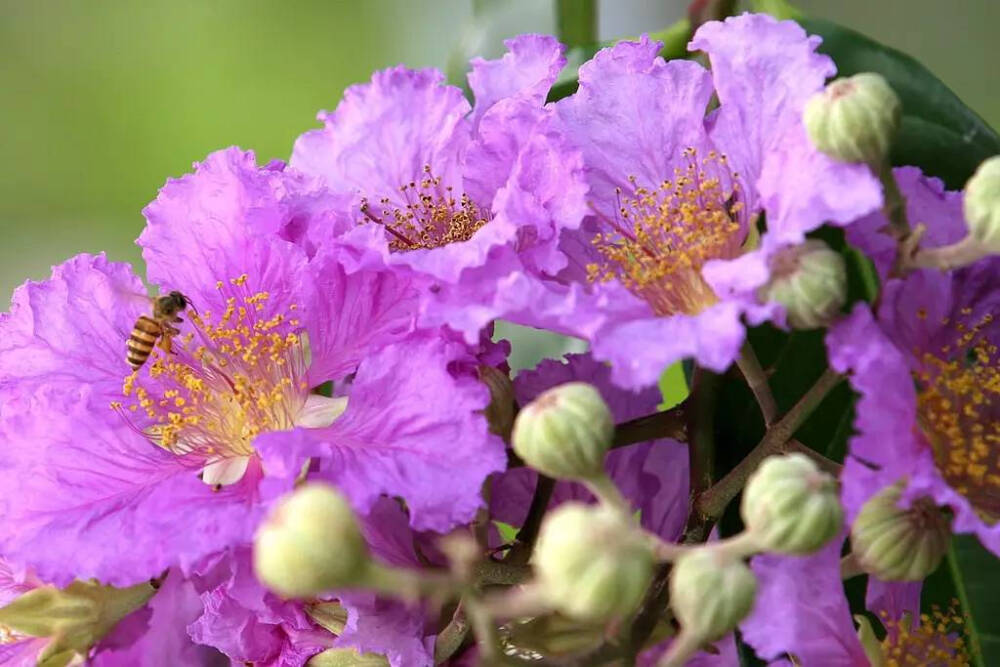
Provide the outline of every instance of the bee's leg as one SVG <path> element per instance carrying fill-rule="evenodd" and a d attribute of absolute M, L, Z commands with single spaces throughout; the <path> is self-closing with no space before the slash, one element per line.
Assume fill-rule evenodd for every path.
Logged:
<path fill-rule="evenodd" d="M 168 354 L 172 353 L 172 335 L 165 331 L 163 335 L 162 335 L 158 344 L 160 348 L 164 350 Z"/>
<path fill-rule="evenodd" d="M 179 322 L 184 322 L 183 318 L 179 317 L 180 316 L 175 316 L 173 320 L 171 321 L 181 323 Z"/>

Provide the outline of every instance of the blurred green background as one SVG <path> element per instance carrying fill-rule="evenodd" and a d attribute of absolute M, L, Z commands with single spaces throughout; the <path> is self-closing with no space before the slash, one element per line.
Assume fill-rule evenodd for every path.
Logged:
<path fill-rule="evenodd" d="M 139 261 L 133 241 L 142 228 L 141 210 L 168 177 L 181 175 L 211 150 L 234 144 L 257 150 L 261 163 L 273 157 L 287 158 L 295 136 L 314 125 L 317 110 L 334 108 L 345 85 L 368 79 L 372 70 L 400 63 L 456 69 L 466 53 L 499 54 L 503 37 L 527 31 L 554 32 L 552 3 L 541 0 L 378 0 L 343 2 L 328 0 L 146 0 L 142 2 L 104 0 L 1 0 L 0 5 L 0 169 L 0 294 L 7 294 L 27 278 L 44 278 L 50 266 L 77 252 L 106 250 L 113 259 Z M 948 3 L 932 0 L 805 0 L 796 3 L 809 13 L 842 22 L 918 57 L 993 125 L 1000 121 L 995 30 L 1000 24 L 1000 3 L 989 0 L 966 0 Z M 607 38 L 662 28 L 685 13 L 686 1 L 604 0 L 600 4 L 600 37 Z"/>

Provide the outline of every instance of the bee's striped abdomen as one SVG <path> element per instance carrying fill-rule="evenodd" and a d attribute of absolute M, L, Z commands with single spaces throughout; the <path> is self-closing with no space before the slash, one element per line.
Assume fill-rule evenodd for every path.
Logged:
<path fill-rule="evenodd" d="M 162 330 L 160 324 L 155 320 L 147 316 L 141 316 L 136 322 L 127 342 L 127 361 L 134 371 L 139 369 L 149 357 Z"/>

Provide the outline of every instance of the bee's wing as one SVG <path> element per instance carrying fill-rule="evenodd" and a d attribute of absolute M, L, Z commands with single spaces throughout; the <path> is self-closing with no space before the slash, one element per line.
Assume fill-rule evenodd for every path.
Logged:
<path fill-rule="evenodd" d="M 115 301 L 115 308 L 127 314 L 121 317 L 117 328 L 124 338 L 128 337 L 134 323 L 140 316 L 152 313 L 154 299 L 144 292 L 130 290 L 122 288 L 114 289 L 113 297 Z"/>

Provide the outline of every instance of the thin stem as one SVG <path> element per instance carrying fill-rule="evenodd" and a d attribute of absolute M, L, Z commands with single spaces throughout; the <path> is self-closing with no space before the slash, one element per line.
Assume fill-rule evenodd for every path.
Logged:
<path fill-rule="evenodd" d="M 832 370 L 827 369 L 816 382 L 784 416 L 767 431 L 762 439 L 741 462 L 713 486 L 695 498 L 695 513 L 710 521 L 719 519 L 728 504 L 742 489 L 747 479 L 766 457 L 780 453 L 796 431 L 827 395 L 843 378 Z"/>
<path fill-rule="evenodd" d="M 595 495 L 602 504 L 613 508 L 621 512 L 627 516 L 631 512 L 629 504 L 616 485 L 607 475 L 603 473 L 590 479 L 583 480 L 583 484 Z"/>
<path fill-rule="evenodd" d="M 466 613 L 476 638 L 479 649 L 479 659 L 484 664 L 489 664 L 495 659 L 499 652 L 496 628 L 493 618 L 486 606 L 477 597 L 469 596 L 466 600 Z"/>
<path fill-rule="evenodd" d="M 967 236 L 954 244 L 938 247 L 917 249 L 910 257 L 902 259 L 904 269 L 930 268 L 946 271 L 967 266 L 976 262 L 992 253 L 974 238 Z M 920 225 L 917 230 L 922 234 L 924 226 Z"/>
<path fill-rule="evenodd" d="M 682 629 L 666 653 L 657 664 L 657 667 L 681 667 L 687 663 L 688 659 L 694 655 L 701 646 L 702 642 L 698 637 Z"/>
<path fill-rule="evenodd" d="M 907 216 L 905 199 L 899 188 L 892 170 L 892 166 L 887 161 L 880 168 L 872 168 L 882 185 L 884 197 L 883 213 L 889 222 L 889 234 L 899 241 L 909 236 L 911 231 Z"/>
<path fill-rule="evenodd" d="M 777 405 L 768 383 L 768 378 L 759 361 L 749 341 L 746 341 L 741 349 L 740 354 L 736 362 L 759 406 L 764 420 L 765 426 L 769 427 L 774 421 L 777 416 Z"/>
<path fill-rule="evenodd" d="M 790 439 L 786 444 L 783 451 L 800 453 L 805 455 L 812 459 L 820 469 L 838 479 L 843 467 L 842 465 L 830 459 L 795 439 Z"/>
<path fill-rule="evenodd" d="M 840 568 L 841 579 L 846 580 L 865 573 L 858 562 L 854 554 L 850 553 L 841 559 Z"/>
<path fill-rule="evenodd" d="M 527 515 L 516 537 L 516 542 L 504 562 L 519 565 L 527 563 L 532 553 L 544 515 L 546 511 L 554 489 L 555 480 L 546 476 L 539 474 Z"/>
<path fill-rule="evenodd" d="M 670 438 L 682 442 L 686 442 L 688 437 L 687 408 L 687 401 L 667 410 L 641 417 L 616 425 L 612 448 L 617 448 L 660 438 Z"/>
<path fill-rule="evenodd" d="M 449 623 L 441 631 L 435 640 L 434 657 L 435 664 L 440 664 L 446 661 L 459 650 L 464 643 L 470 629 L 466 616 L 463 601 L 460 600 Z"/>

